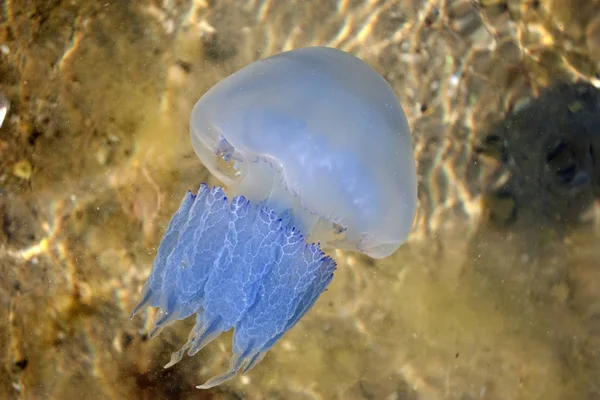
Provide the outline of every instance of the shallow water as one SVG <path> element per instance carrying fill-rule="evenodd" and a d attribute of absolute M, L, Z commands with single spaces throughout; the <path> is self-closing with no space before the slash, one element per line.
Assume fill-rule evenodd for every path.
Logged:
<path fill-rule="evenodd" d="M 594 161 L 600 153 L 600 93 L 600 2 L 595 0 L 486 1 L 436 0 L 328 1 L 142 0 L 134 2 L 61 2 L 5 0 L 0 13 L 0 114 L 7 111 L 0 128 L 0 295 L 1 398 L 50 399 L 220 398 L 226 399 L 600 399 L 600 206 L 599 202 L 600 168 Z M 418 216 L 408 242 L 394 256 L 378 261 L 340 250 L 333 254 L 339 266 L 329 290 L 253 371 L 209 392 L 194 387 L 228 366 L 230 335 L 166 371 L 162 367 L 185 340 L 192 321 L 174 324 L 153 341 L 145 338 L 154 315 L 130 320 L 128 316 L 145 281 L 164 229 L 186 190 L 197 188 L 200 182 L 215 183 L 197 159 L 189 142 L 188 117 L 193 104 L 210 86 L 250 62 L 278 52 L 310 45 L 338 47 L 362 58 L 386 77 L 400 98 L 411 125 L 419 178 Z M 573 169 L 589 174 L 589 183 L 574 187 L 564 173 Z"/>

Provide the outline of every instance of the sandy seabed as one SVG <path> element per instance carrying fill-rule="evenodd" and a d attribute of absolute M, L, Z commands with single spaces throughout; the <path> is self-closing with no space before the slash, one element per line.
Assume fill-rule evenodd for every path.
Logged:
<path fill-rule="evenodd" d="M 479 1 L 452 0 L 290 1 L 185 0 L 89 1 L 4 0 L 0 13 L 0 116 L 6 111 L 0 130 L 0 330 L 0 398 L 14 399 L 600 399 L 600 250 L 599 161 L 600 2 L 595 0 Z M 230 334 L 168 370 L 161 368 L 185 341 L 192 321 L 179 322 L 151 341 L 146 337 L 154 315 L 128 319 L 168 221 L 187 189 L 196 189 L 201 182 L 215 183 L 192 152 L 187 123 L 192 104 L 212 85 L 252 61 L 285 50 L 312 45 L 334 46 L 363 58 L 388 80 L 401 100 L 412 129 L 419 180 L 419 212 L 409 241 L 392 257 L 376 262 L 363 256 L 339 251 L 332 253 L 339 265 L 333 283 L 305 318 L 279 342 L 255 370 L 211 391 L 199 391 L 194 387 L 227 368 L 230 355 Z M 574 169 L 589 174 L 588 184 L 574 189 L 565 172 Z"/>

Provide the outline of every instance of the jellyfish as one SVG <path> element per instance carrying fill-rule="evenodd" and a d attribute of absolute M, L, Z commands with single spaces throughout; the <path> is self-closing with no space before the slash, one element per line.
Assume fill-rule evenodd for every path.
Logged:
<path fill-rule="evenodd" d="M 336 262 L 323 251 L 330 249 L 342 249 L 360 252 L 374 258 L 387 257 L 397 250 L 411 231 L 416 209 L 416 171 L 407 119 L 393 90 L 379 74 L 360 59 L 343 51 L 321 47 L 309 47 L 285 52 L 255 62 L 224 79 L 205 93 L 193 107 L 190 120 L 191 139 L 194 150 L 204 165 L 224 185 L 211 187 L 203 183 L 196 194 L 188 192 L 170 222 L 159 246 L 150 277 L 143 287 L 140 301 L 132 312 L 132 317 L 148 307 L 158 307 L 156 322 L 149 335 L 154 338 L 168 323 L 195 315 L 196 323 L 183 347 L 172 355 L 165 369 L 179 362 L 185 353 L 192 356 L 222 333 L 233 329 L 233 354 L 229 370 L 210 379 L 198 388 L 211 388 L 253 368 L 273 345 L 304 316 L 332 280 Z"/>

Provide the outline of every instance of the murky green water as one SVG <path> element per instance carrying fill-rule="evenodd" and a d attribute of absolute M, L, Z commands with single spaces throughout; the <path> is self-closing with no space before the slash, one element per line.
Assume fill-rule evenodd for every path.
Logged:
<path fill-rule="evenodd" d="M 252 0 L 28 1 L 4 0 L 0 14 L 0 118 L 0 193 L 0 398 L 31 399 L 448 399 L 600 399 L 600 92 L 600 2 L 595 0 L 479 1 L 447 0 L 314 1 Z M 194 387 L 227 367 L 230 356 L 230 335 L 166 371 L 162 367 L 184 342 L 193 321 L 174 324 L 156 339 L 145 339 L 154 314 L 130 320 L 128 316 L 148 275 L 165 227 L 187 189 L 196 189 L 201 181 L 215 183 L 192 152 L 187 121 L 193 103 L 212 85 L 252 61 L 285 50 L 311 45 L 336 47 L 355 54 L 377 69 L 393 86 L 410 120 L 419 177 L 419 212 L 409 241 L 392 257 L 376 262 L 364 256 L 338 251 L 334 255 L 339 267 L 331 286 L 305 318 L 285 336 L 253 371 L 209 392 Z"/>

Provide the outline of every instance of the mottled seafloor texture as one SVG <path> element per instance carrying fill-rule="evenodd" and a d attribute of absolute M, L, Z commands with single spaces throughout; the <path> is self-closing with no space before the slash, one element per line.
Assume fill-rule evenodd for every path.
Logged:
<path fill-rule="evenodd" d="M 600 285 L 599 126 L 600 42 L 599 0 L 435 0 L 307 1 L 166 0 L 61 2 L 3 0 L 0 9 L 0 389 L 1 399 L 600 399 Z M 339 268 L 329 290 L 253 371 L 211 391 L 198 391 L 194 386 L 228 367 L 231 339 L 226 335 L 198 354 L 165 371 L 162 366 L 185 340 L 194 321 L 175 324 L 150 342 L 146 336 L 155 314 L 130 321 L 129 315 L 150 272 L 156 248 L 184 193 L 206 180 L 214 184 L 193 153 L 189 139 L 188 118 L 193 103 L 214 83 L 258 58 L 305 45 L 330 45 L 357 54 L 384 75 L 399 95 L 412 128 L 420 184 L 418 217 L 409 241 L 394 256 L 377 262 L 351 253 L 333 252 Z"/>

